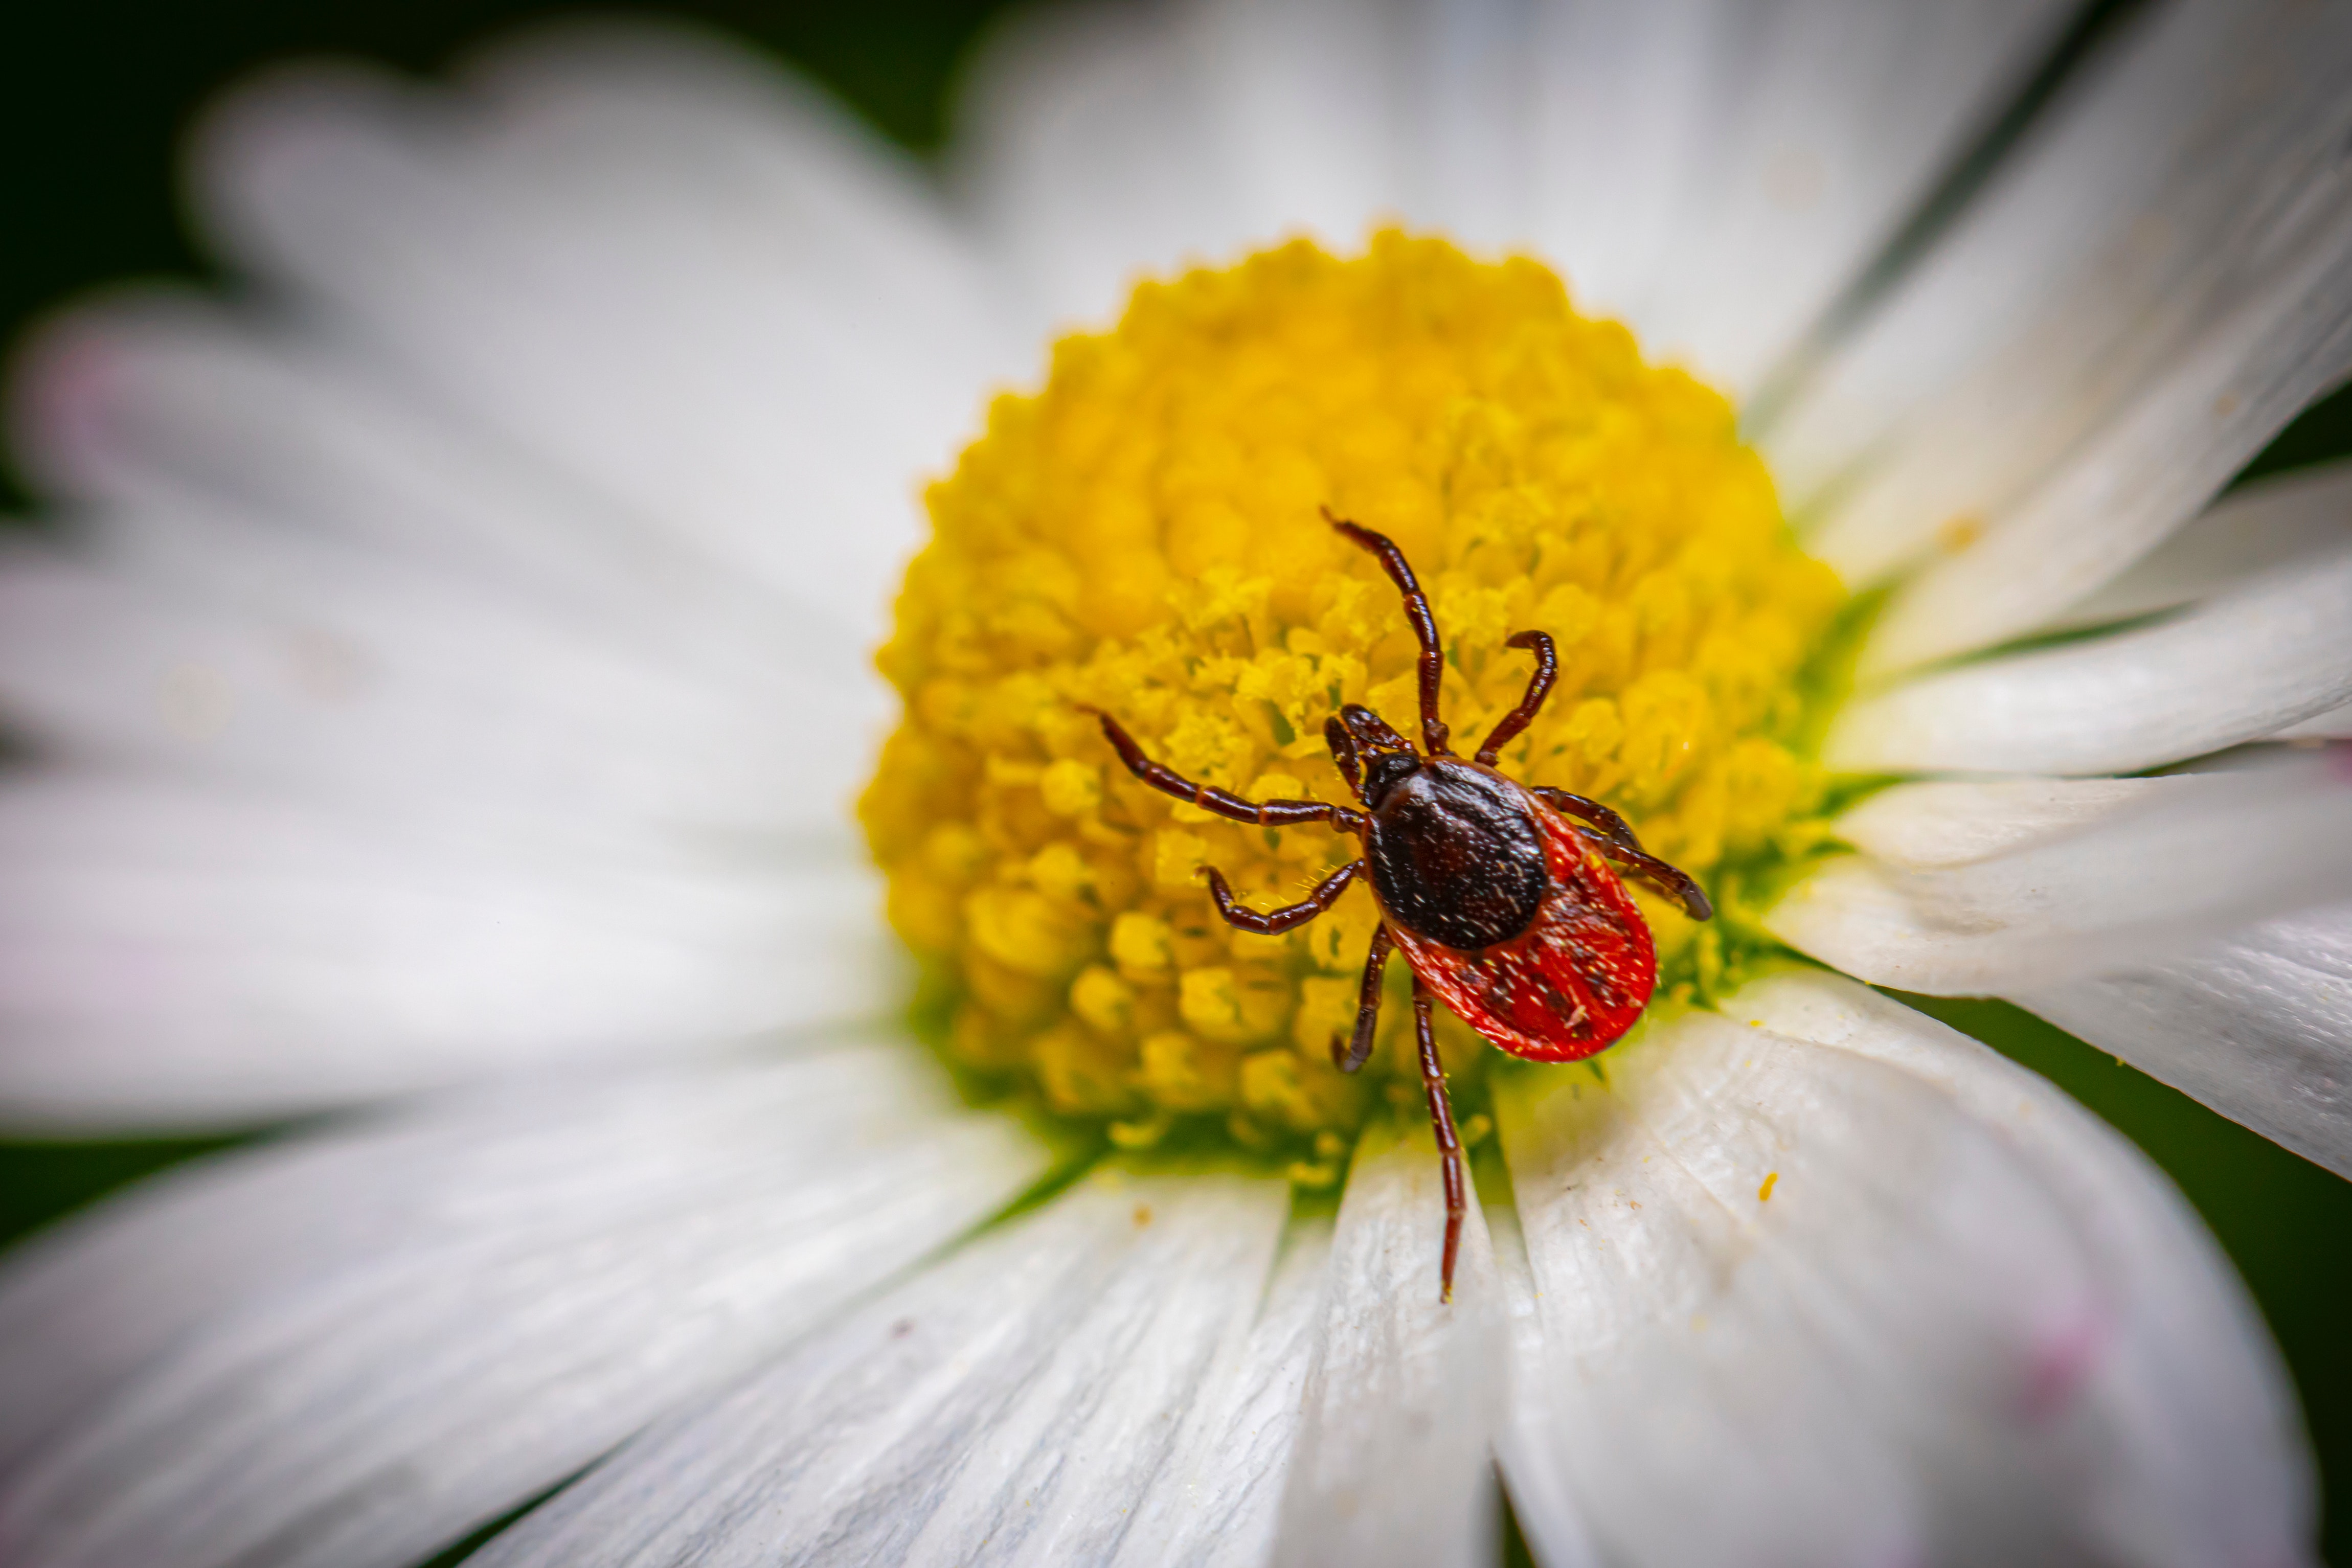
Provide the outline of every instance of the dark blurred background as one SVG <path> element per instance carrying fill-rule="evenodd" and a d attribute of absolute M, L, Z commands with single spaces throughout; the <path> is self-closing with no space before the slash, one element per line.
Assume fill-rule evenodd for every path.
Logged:
<path fill-rule="evenodd" d="M 323 53 L 346 53 L 429 73 L 473 41 L 536 20 L 615 9 L 542 0 L 89 0 L 82 4 L 12 6 L 0 42 L 0 330 L 12 343 L 26 319 L 74 292 L 128 276 L 205 272 L 181 218 L 175 152 L 190 117 L 222 86 L 270 61 Z M 697 0 L 629 7 L 629 13 L 688 18 L 762 44 L 815 76 L 898 141 L 929 150 L 941 136 L 944 90 L 955 64 L 1003 0 Z M 24 503 L 11 470 L 5 501 L 14 510 Z"/>
<path fill-rule="evenodd" d="M 581 8 L 537 0 L 89 0 L 16 10 L 0 60 L 0 340 L 13 344 L 28 319 L 78 293 L 131 277 L 205 275 L 208 262 L 191 249 L 179 203 L 175 151 L 191 116 L 217 89 L 266 62 L 322 52 L 354 54 L 427 72 L 483 35 Z M 2295 1375 L 2328 1489 L 2326 1556 L 2340 1568 L 2352 1568 L 2352 1186 L 2067 1036 L 2002 1003 L 1906 998 L 2045 1073 L 2120 1128 L 2168 1170 L 2206 1217 L 2257 1297 Z M 955 66 L 1003 0 L 865 0 L 860 4 L 702 0 L 638 8 L 701 21 L 752 40 L 815 76 L 893 137 L 919 150 L 937 146 Z M 0 1245 L 163 1165 L 215 1145 L 187 1142 L 55 1145 L 0 1140 Z M 2352 394 L 2338 392 L 2299 420 L 2247 470 L 2250 476 L 2352 454 Z M 23 519 L 30 507 L 13 470 L 0 466 L 0 513 Z"/>

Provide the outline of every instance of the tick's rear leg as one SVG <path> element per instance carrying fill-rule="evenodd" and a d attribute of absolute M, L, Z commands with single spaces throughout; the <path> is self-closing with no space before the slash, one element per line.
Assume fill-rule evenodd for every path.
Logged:
<path fill-rule="evenodd" d="M 1106 737 L 1124 764 L 1139 780 L 1173 797 L 1235 821 L 1264 826 L 1281 826 L 1320 821 L 1340 831 L 1360 831 L 1364 818 L 1351 808 L 1317 801 L 1286 800 L 1255 803 L 1217 788 L 1192 781 L 1148 757 L 1117 721 L 1101 710 L 1080 705 L 1081 710 L 1097 716 Z"/>
<path fill-rule="evenodd" d="M 1638 839 L 1622 817 L 1601 803 L 1564 789 L 1543 786 L 1530 786 L 1529 791 L 1557 810 L 1587 823 L 1611 842 L 1638 853 L 1643 852 Z"/>
<path fill-rule="evenodd" d="M 1692 919 L 1704 922 L 1712 918 L 1714 911 L 1711 901 L 1694 878 L 1669 863 L 1643 852 L 1629 851 L 1607 842 L 1595 844 L 1605 856 L 1676 904 Z"/>
<path fill-rule="evenodd" d="M 1675 867 L 1643 852 L 1629 849 L 1592 830 L 1579 828 L 1577 831 L 1622 871 L 1646 883 L 1676 904 L 1692 920 L 1706 921 L 1714 913 L 1711 902 L 1694 878 Z"/>
<path fill-rule="evenodd" d="M 1393 941 L 1384 923 L 1373 932 L 1360 987 L 1359 1012 L 1351 1039 L 1344 1044 L 1336 1031 L 1331 1041 L 1333 1062 L 1343 1072 L 1352 1073 L 1360 1070 L 1371 1051 L 1381 1000 L 1384 967 Z"/>
<path fill-rule="evenodd" d="M 1434 1039 L 1429 993 L 1417 974 L 1413 982 L 1413 1006 L 1418 1049 L 1426 1098 L 1441 1157 L 1446 1207 L 1446 1223 L 1442 1258 L 1442 1304 L 1450 1303 L 1454 1272 L 1465 1208 L 1465 1172 L 1442 1062 Z"/>
<path fill-rule="evenodd" d="M 1551 807 L 1589 825 L 1577 831 L 1608 859 L 1675 902 L 1691 919 L 1710 920 L 1714 912 L 1710 900 L 1693 877 L 1644 851 L 1628 824 L 1620 815 L 1602 804 L 1562 789 L 1538 786 L 1529 791 Z"/>
<path fill-rule="evenodd" d="M 1353 860 L 1325 878 L 1301 902 L 1261 914 L 1237 903 L 1219 870 L 1206 867 L 1213 898 L 1221 916 L 1237 928 L 1261 935 L 1276 935 L 1294 929 L 1327 911 L 1363 869 L 1363 862 Z"/>

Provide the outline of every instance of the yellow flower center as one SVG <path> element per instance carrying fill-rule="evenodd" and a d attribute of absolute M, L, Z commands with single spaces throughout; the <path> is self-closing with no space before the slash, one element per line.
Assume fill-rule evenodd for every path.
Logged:
<path fill-rule="evenodd" d="M 1465 753 L 1522 695 L 1531 662 L 1504 640 L 1530 628 L 1557 640 L 1560 680 L 1542 715 L 1501 756 L 1507 774 L 1600 798 L 1626 815 L 1651 851 L 1700 877 L 1725 914 L 1706 928 L 1643 895 L 1662 956 L 1661 997 L 1705 996 L 1759 944 L 1741 897 L 1819 839 L 1820 786 L 1805 745 L 1826 684 L 1821 653 L 1844 599 L 1834 575 L 1795 548 L 1762 462 L 1739 441 L 1727 401 L 1682 371 L 1647 366 L 1622 326 L 1577 316 L 1558 277 L 1532 259 L 1476 263 L 1445 241 L 1384 233 L 1349 261 L 1302 242 L 1137 289 L 1117 329 L 1058 341 L 1043 391 L 995 400 L 982 434 L 927 497 L 936 535 L 910 569 L 881 665 L 907 706 L 860 808 L 898 931 L 931 969 L 950 1052 L 965 1067 L 1032 1085 L 1054 1113 L 1108 1121 L 1115 1141 L 1148 1145 L 1187 1124 L 1289 1158 L 1299 1179 L 1324 1180 L 1381 1092 L 1419 1092 L 1402 1045 L 1407 1009 L 1390 1006 L 1371 1069 L 1349 1078 L 1331 1066 L 1330 1040 L 1352 1025 L 1360 972 L 1378 913 L 1367 889 L 1287 936 L 1249 936 L 1217 919 L 1201 870 L 1213 864 L 1255 908 L 1292 902 L 1358 847 L 1328 829 L 1239 825 L 1150 790 L 1121 768 L 1082 703 L 1116 716 L 1151 755 L 1191 778 L 1248 796 L 1351 800 L 1323 742 L 1325 718 L 1360 701 L 1414 735 L 1413 640 L 1391 584 L 1321 520 L 1322 507 L 1393 537 L 1430 591 L 1445 650 L 1444 716 Z M 1449 1062 L 1473 1077 L 1483 1050 L 1458 1026 L 1447 1031 Z"/>

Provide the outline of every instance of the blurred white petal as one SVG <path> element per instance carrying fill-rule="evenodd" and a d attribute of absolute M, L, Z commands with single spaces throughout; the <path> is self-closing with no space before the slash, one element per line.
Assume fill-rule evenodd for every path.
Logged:
<path fill-rule="evenodd" d="M 68 776 L 8 800 L 9 831 L 34 844 L 7 887 L 10 1093 L 21 1121 L 196 1125 L 251 1119 L 561 1059 L 688 1048 L 872 1011 L 893 989 L 869 874 L 846 867 L 838 831 L 888 706 L 866 661 L 887 583 L 914 538 L 913 477 L 971 419 L 1002 344 L 978 272 L 911 168 L 801 89 L 715 45 L 591 28 L 537 37 L 486 58 L 455 94 L 329 70 L 278 78 L 231 102 L 210 133 L 205 166 L 231 243 L 305 298 L 300 330 L 178 300 L 140 299 L 68 318 L 34 352 L 16 399 L 34 467 L 85 510 L 59 550 L 22 547 L 0 566 L 0 702 L 50 752 L 128 774 Z"/>
<path fill-rule="evenodd" d="M 2289 726 L 2276 732 L 2276 738 L 2290 740 L 2352 740 L 2352 705 L 2325 712 L 2314 717 Z"/>
<path fill-rule="evenodd" d="M 1040 335 L 1107 319 L 1140 274 L 1213 258 L 1302 229 L 1341 246 L 1355 242 L 1368 215 L 1394 204 L 1390 17 L 1378 6 L 1346 4 L 1243 4 L 1160 9 L 1078 4 L 1015 13 L 976 57 L 961 98 L 951 156 L 973 218 L 1030 291 L 1028 324 Z"/>
<path fill-rule="evenodd" d="M 2267 477 L 2233 491 L 2165 540 L 2162 545 L 2099 591 L 2076 601 L 2044 624 L 2053 629 L 2098 626 L 2189 606 L 2287 566 L 2325 560 L 2352 543 L 2352 464 L 2338 461 Z"/>
<path fill-rule="evenodd" d="M 1808 545 L 1853 582 L 1876 581 L 1943 538 L 1951 546 L 1987 532 L 1974 550 L 2033 580 L 2015 595 L 2025 626 L 2118 571 L 2189 515 L 2307 401 L 2342 374 L 2352 350 L 2352 174 L 2339 150 L 2352 125 L 2352 15 L 2289 0 L 2184 0 L 2133 19 L 2119 46 L 2078 76 L 1985 193 L 1769 434 L 1768 455 L 1796 510 L 1819 517 Z M 2011 589 L 1972 603 L 1958 590 L 1971 570 L 1965 554 L 1908 657 L 2000 637 Z"/>
<path fill-rule="evenodd" d="M 1105 1562 L 1136 1522 L 1135 1505 L 1175 1445 L 1182 1413 L 1243 1356 L 1282 1228 L 1287 1192 L 1276 1182 L 1207 1177 L 1121 1181 L 1100 1176 L 879 1297 L 709 1407 L 688 1413 L 626 1449 L 499 1538 L 477 1562 L 578 1565 L 689 1560 L 704 1564 L 1055 1564 Z"/>
<path fill-rule="evenodd" d="M 1633 6 L 1586 0 L 1546 7 L 1531 64 L 1538 76 L 1536 199 L 1523 236 L 1564 271 L 1581 308 L 1624 317 L 1651 357 L 1683 360 L 1735 395 L 1747 395 L 1818 324 L 1974 135 L 1990 123 L 2039 59 L 2071 8 L 2060 0 L 1672 0 Z"/>
<path fill-rule="evenodd" d="M 1342 1201 L 1325 1286 L 1320 1339 L 1305 1388 L 1303 1418 L 1283 1500 L 1279 1536 L 1270 1561 L 1288 1568 L 1359 1563 L 1370 1568 L 1463 1568 L 1492 1560 L 1495 1505 L 1488 1445 L 1503 1407 L 1507 1324 L 1483 1213 L 1471 1195 L 1451 1304 L 1440 1304 L 1439 1277 L 1445 1215 L 1440 1166 L 1433 1143 L 1424 1132 L 1404 1138 L 1374 1128 L 1360 1136 Z"/>
<path fill-rule="evenodd" d="M 121 1199 L 16 1260 L 0 1289 L 0 1406 L 23 1463 L 0 1496 L 0 1555 L 50 1563 L 221 1564 L 255 1559 L 347 1568 L 415 1561 L 552 1485 L 668 1408 L 736 1375 L 1008 1200 L 1044 1170 L 1045 1153 L 1004 1119 L 960 1112 L 940 1070 L 908 1049 L 856 1046 L 783 1061 L 456 1099 L 376 1127 L 223 1158 Z"/>
<path fill-rule="evenodd" d="M 2269 736 L 2345 704 L 2352 695 L 2352 549 L 2264 574 L 2162 624 L 1997 658 L 1909 680 L 1879 695 L 1859 697 L 1839 714 L 1824 747 L 1824 760 L 1837 769 L 1860 772 L 1944 771 L 2081 774 L 2129 771 L 2184 759 Z"/>
<path fill-rule="evenodd" d="M 392 818 L 457 814 L 536 835 L 562 825 L 639 844 L 690 831 L 835 836 L 866 767 L 883 708 L 878 685 L 837 653 L 807 671 L 778 674 L 761 693 L 705 681 L 436 574 L 288 532 L 184 514 L 142 536 L 144 570 L 110 569 L 31 547 L 0 554 L 0 699 L 26 729 L 61 752 L 289 789 L 313 800 L 367 805 Z"/>
<path fill-rule="evenodd" d="M 1911 871 L 1938 870 L 1988 860 L 2063 834 L 2172 788 L 2155 779 L 2021 779 L 1981 781 L 1941 781 L 1899 785 L 1878 791 L 1835 820 L 1837 836 L 1885 864 Z"/>
<path fill-rule="evenodd" d="M 1526 238 L 1532 51 L 1542 47 L 1531 9 L 1492 3 L 1357 5 L 1332 0 L 1216 0 L 1156 10 L 1097 4 L 1031 8 L 1003 27 L 980 57 L 962 100 L 956 150 L 959 172 L 976 219 L 1034 288 L 1042 330 L 1108 318 L 1139 276 L 1234 254 L 1303 231 L 1343 250 L 1358 245 L 1369 225 L 1388 220 L 1443 228 L 1461 243 L 1486 251 Z"/>
<path fill-rule="evenodd" d="M 2292 1150 L 2352 1178 L 2352 904 L 2338 904 L 2249 926 L 2165 962 L 2011 994 L 2011 999 Z"/>
<path fill-rule="evenodd" d="M 778 866 L 744 854 L 635 854 L 539 846 L 524 837 L 403 823 L 205 789 L 59 769 L 0 789 L 0 1105 L 15 1125 L 181 1127 L 235 1124 L 375 1096 L 574 1061 L 707 1051 L 752 1035 L 884 1013 L 903 995 L 902 965 L 880 921 L 877 878 L 846 846 Z"/>
<path fill-rule="evenodd" d="M 1972 651 L 2030 632 L 2113 578 L 2190 518 L 2305 404 L 2352 370 L 2352 179 L 2347 179 L 2337 230 L 2312 246 L 2308 263 L 2167 366 L 2159 380 L 2026 498 L 1949 559 L 1930 562 L 1899 586 L 1873 628 L 1858 665 L 1865 678 Z"/>
<path fill-rule="evenodd" d="M 510 47 L 454 94 L 417 89 L 349 69 L 310 67 L 262 81 L 216 110 L 204 136 L 199 172 L 225 249 L 315 302 L 328 329 L 547 465 L 667 525 L 822 624 L 864 643 L 877 632 L 891 580 L 919 538 L 914 476 L 940 464 L 976 416 L 988 382 L 1024 361 L 1000 339 L 987 281 L 903 157 L 797 81 L 751 66 L 734 51 L 638 30 L 612 37 L 572 32 Z"/>
<path fill-rule="evenodd" d="M 47 491 L 104 523 L 91 541 L 100 563 L 171 582 L 183 574 L 234 585 L 242 574 L 180 534 L 246 524 L 245 534 L 282 533 L 341 561 L 346 573 L 364 578 L 383 564 L 411 579 L 455 578 L 463 594 L 533 622 L 552 618 L 719 689 L 761 692 L 779 672 L 811 667 L 844 681 L 863 668 L 849 638 L 813 636 L 793 622 L 787 605 L 671 526 L 504 442 L 363 356 L 315 334 L 262 323 L 197 298 L 149 292 L 69 312 L 20 353 L 13 385 L 18 445 Z M 254 540 L 246 554 L 292 548 Z"/>
<path fill-rule="evenodd" d="M 2352 894 L 2352 779 L 2330 758 L 2147 781 L 2101 815 L 2070 831 L 2036 831 L 2011 850 L 1933 869 L 1911 870 L 1861 855 L 1834 860 L 1811 875 L 1770 909 L 1766 925 L 1790 946 L 1868 982 L 1935 994 L 1990 994 L 2063 983 L 2188 947 L 2248 922 Z M 2029 799 L 2021 810 L 2040 830 L 2046 815 Z"/>
<path fill-rule="evenodd" d="M 2063 6 L 2050 0 L 1890 5 L 1858 0 L 1794 0 L 1763 8 L 1704 1 L 1632 7 L 1490 4 L 1354 5 L 1308 0 L 1223 0 L 1158 11 L 1076 5 L 1034 11 L 1004 28 L 976 67 L 958 141 L 975 211 L 1024 277 L 1036 280 L 1040 325 L 1102 319 L 1139 274 L 1213 259 L 1303 230 L 1345 247 L 1376 220 L 1438 227 L 1477 250 L 1527 245 L 1555 262 L 1585 308 L 1627 317 L 1653 353 L 1690 359 L 1707 374 L 1748 390 L 1859 275 L 1951 156 L 2036 59 Z"/>

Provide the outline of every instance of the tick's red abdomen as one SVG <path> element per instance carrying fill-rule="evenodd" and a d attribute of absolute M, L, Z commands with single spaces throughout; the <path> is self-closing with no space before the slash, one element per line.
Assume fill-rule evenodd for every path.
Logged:
<path fill-rule="evenodd" d="M 1528 1060 L 1570 1061 L 1597 1053 L 1622 1035 L 1637 1019 L 1654 991 L 1656 976 L 1655 948 L 1649 928 L 1618 875 L 1587 849 L 1579 834 L 1546 805 L 1522 794 L 1543 850 L 1547 875 L 1532 917 L 1517 936 L 1475 950 L 1453 947 L 1391 918 L 1391 936 L 1414 969 L 1455 1013 L 1498 1048 Z"/>

